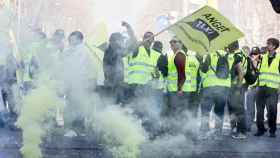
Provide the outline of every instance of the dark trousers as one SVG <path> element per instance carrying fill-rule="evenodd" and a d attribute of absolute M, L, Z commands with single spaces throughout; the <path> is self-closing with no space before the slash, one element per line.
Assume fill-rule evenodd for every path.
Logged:
<path fill-rule="evenodd" d="M 201 109 L 202 115 L 201 130 L 204 131 L 208 131 L 209 129 L 209 118 L 212 107 L 214 106 L 214 112 L 218 119 L 216 119 L 216 129 L 222 131 L 224 115 L 224 110 L 229 94 L 230 88 L 217 86 L 218 87 L 210 87 L 202 89 L 202 94 Z"/>
<path fill-rule="evenodd" d="M 192 117 L 196 117 L 197 115 L 198 110 L 197 93 L 195 92 L 185 92 L 182 96 L 178 96 L 177 92 L 169 92 L 167 96 L 168 97 L 168 101 L 167 106 L 168 106 L 167 111 L 168 115 L 175 116 L 182 113 L 187 111 L 187 112 L 191 114 Z"/>
<path fill-rule="evenodd" d="M 245 109 L 244 103 L 245 101 L 245 93 L 247 88 L 245 86 L 241 87 L 239 87 L 233 86 L 230 91 L 230 94 L 228 107 L 231 119 L 231 126 L 237 128 L 237 132 L 246 133 L 246 126 Z"/>
<path fill-rule="evenodd" d="M 142 120 L 142 125 L 149 135 L 151 139 L 152 138 L 156 136 L 160 133 L 161 127 L 161 117 L 163 102 L 163 95 L 162 91 L 154 89 L 149 85 L 142 85 L 131 84 L 128 88 L 126 94 L 125 92 L 126 97 L 129 97 L 125 105 L 126 106 L 132 109 L 134 114 L 140 119 Z"/>
<path fill-rule="evenodd" d="M 258 87 L 257 90 L 256 104 L 257 110 L 257 127 L 259 132 L 263 132 L 265 131 L 264 120 L 264 112 L 266 106 L 268 114 L 268 116 L 267 114 L 268 120 L 269 132 L 271 133 L 275 133 L 277 128 L 277 109 L 278 97 L 278 93 L 277 89 L 275 89 L 267 87 L 263 86 L 265 87 Z"/>
<path fill-rule="evenodd" d="M 187 100 L 187 105 L 185 110 L 187 110 L 191 114 L 193 118 L 197 118 L 198 111 L 199 107 L 198 97 L 196 92 L 188 92 L 186 93 L 185 93 Z"/>
<path fill-rule="evenodd" d="M 118 88 L 117 90 L 116 88 L 116 102 L 117 104 L 121 103 L 121 104 L 125 105 L 130 103 L 133 97 L 135 97 L 134 93 L 135 89 L 135 86 L 130 86 L 130 85 L 126 83 L 122 83 Z"/>
<path fill-rule="evenodd" d="M 176 92 L 169 92 L 167 95 L 168 102 L 167 107 L 165 113 L 165 117 L 166 115 L 168 121 L 164 123 L 164 131 L 170 134 L 180 134 L 184 133 L 185 135 L 189 137 L 193 137 L 196 132 L 197 128 L 196 124 L 197 120 L 198 105 L 196 99 L 196 93 L 194 92 L 186 92 L 179 96 Z"/>

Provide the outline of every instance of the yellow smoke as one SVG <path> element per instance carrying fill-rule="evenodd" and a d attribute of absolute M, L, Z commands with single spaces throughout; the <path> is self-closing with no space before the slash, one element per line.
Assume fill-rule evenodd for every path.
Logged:
<path fill-rule="evenodd" d="M 146 138 L 145 133 L 141 125 L 141 122 L 130 115 L 123 109 L 116 107 L 108 107 L 103 110 L 98 112 L 95 117 L 92 126 L 94 130 L 103 133 L 103 139 L 105 142 L 107 147 L 112 154 L 114 158 L 138 158 L 140 155 L 140 145 L 144 143 Z"/>
<path fill-rule="evenodd" d="M 16 124 L 23 130 L 23 145 L 21 149 L 21 152 L 24 158 L 41 158 L 42 154 L 40 148 L 41 142 L 42 144 L 42 139 L 45 135 L 47 130 L 49 129 L 45 129 L 45 122 L 51 120 L 55 118 L 55 113 L 54 111 L 58 108 L 63 108 L 63 100 L 58 97 L 56 93 L 55 85 L 55 81 L 48 80 L 43 76 L 44 80 L 44 84 L 38 84 L 39 86 L 31 91 L 28 95 L 23 97 L 22 102 L 22 106 L 19 118 Z"/>

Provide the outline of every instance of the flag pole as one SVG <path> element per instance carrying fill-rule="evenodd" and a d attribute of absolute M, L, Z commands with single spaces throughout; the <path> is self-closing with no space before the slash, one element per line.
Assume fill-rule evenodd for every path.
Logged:
<path fill-rule="evenodd" d="M 17 41 L 20 41 L 21 25 L 22 14 L 21 16 L 22 7 L 21 0 L 17 0 Z"/>
<path fill-rule="evenodd" d="M 144 42 L 151 39 L 156 37 L 163 33 L 164 32 L 168 30 L 172 27 L 176 25 L 182 21 L 185 17 L 182 18 L 173 24 L 170 25 L 162 30 L 155 34 L 151 37 L 143 41 Z M 200 11 L 201 9 L 201 8 L 197 10 L 191 14 L 189 15 L 192 15 Z M 211 6 L 207 5 L 205 5 L 209 7 Z"/>

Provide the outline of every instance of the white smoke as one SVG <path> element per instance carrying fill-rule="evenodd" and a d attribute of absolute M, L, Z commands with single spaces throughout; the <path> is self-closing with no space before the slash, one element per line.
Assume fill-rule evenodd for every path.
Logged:
<path fill-rule="evenodd" d="M 120 23 L 124 20 L 128 22 L 134 27 L 136 26 L 137 22 L 143 13 L 143 12 L 148 4 L 149 0 L 140 0 L 142 1 L 136 0 L 113 0 L 115 1 L 109 0 L 94 0 L 93 3 L 93 11 L 96 18 L 101 20 L 105 20 L 107 25 L 109 28 L 109 32 L 116 32 L 122 30 Z"/>
<path fill-rule="evenodd" d="M 85 117 L 85 128 L 93 133 L 98 133 L 108 150 L 117 158 L 135 158 L 139 157 L 150 158 L 166 158 L 191 155 L 195 141 L 191 138 L 198 136 L 197 123 L 199 121 L 187 115 L 183 115 L 181 119 L 172 119 L 162 118 L 160 114 L 163 107 L 157 107 L 155 102 L 151 102 L 151 98 L 145 97 L 139 99 L 128 106 L 128 108 L 123 108 L 113 104 L 109 96 L 103 96 L 94 91 L 96 84 L 98 68 L 94 62 L 89 61 L 88 50 L 85 46 L 81 45 L 80 49 L 72 48 L 66 50 L 70 57 L 61 59 L 52 56 L 59 56 L 57 50 L 49 50 L 45 47 L 38 55 L 38 60 L 42 73 L 38 76 L 39 80 L 36 84 L 36 89 L 31 92 L 17 103 L 23 102 L 21 113 L 18 124 L 23 130 L 23 148 L 23 152 L 27 158 L 33 157 L 37 158 L 41 156 L 39 147 L 42 142 L 42 138 L 46 135 L 45 131 L 50 131 L 48 124 L 45 120 L 53 120 L 55 116 L 55 110 L 58 106 L 63 109 L 63 101 L 60 96 L 66 95 L 67 101 L 65 115 L 65 122 L 78 117 Z M 93 4 L 93 14 L 97 21 L 101 21 L 105 20 L 109 27 L 110 32 L 120 31 L 120 21 L 125 20 L 134 26 L 148 3 L 148 0 L 141 1 L 131 0 L 96 0 Z M 26 25 L 22 25 L 21 33 L 24 37 L 18 42 L 20 48 L 24 48 L 31 42 L 34 37 Z M 158 135 L 152 140 L 147 139 L 151 134 L 144 130 L 143 123 L 148 120 L 154 127 L 156 133 L 166 129 L 168 134 Z M 9 52 L 10 48 L 6 32 L 2 35 L 1 31 L 0 38 L 0 47 L 3 52 Z M 2 21 L 0 27 L 5 29 L 10 27 L 6 20 L 9 15 L 1 11 L 0 18 Z M 144 117 L 135 116 L 135 113 L 142 114 Z M 47 73 L 48 80 L 44 79 Z M 0 58 L 4 57 L 1 54 Z M 29 155 L 34 153 L 35 155 Z"/>

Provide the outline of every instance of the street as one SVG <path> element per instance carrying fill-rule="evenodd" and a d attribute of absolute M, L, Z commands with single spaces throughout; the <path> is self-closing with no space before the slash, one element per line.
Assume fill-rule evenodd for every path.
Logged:
<path fill-rule="evenodd" d="M 187 153 L 186 155 L 183 154 L 178 157 L 181 158 L 279 158 L 280 150 L 280 142 L 277 137 L 275 140 L 266 136 L 259 138 L 254 137 L 250 132 L 249 138 L 245 140 L 234 140 L 230 137 L 226 136 L 221 140 L 214 140 L 200 141 L 194 142 L 194 145 L 189 148 L 182 147 L 180 150 Z M 105 149 L 100 145 L 96 145 L 93 140 L 89 140 L 88 138 L 84 137 L 76 137 L 71 139 L 69 138 L 54 136 L 51 140 L 47 140 L 42 149 L 44 154 L 44 158 L 110 158 L 109 154 L 106 154 Z M 21 158 L 19 150 L 21 145 L 21 136 L 20 132 L 13 132 L 6 130 L 0 129 L 0 139 L 1 143 L 0 150 L 0 158 Z"/>

